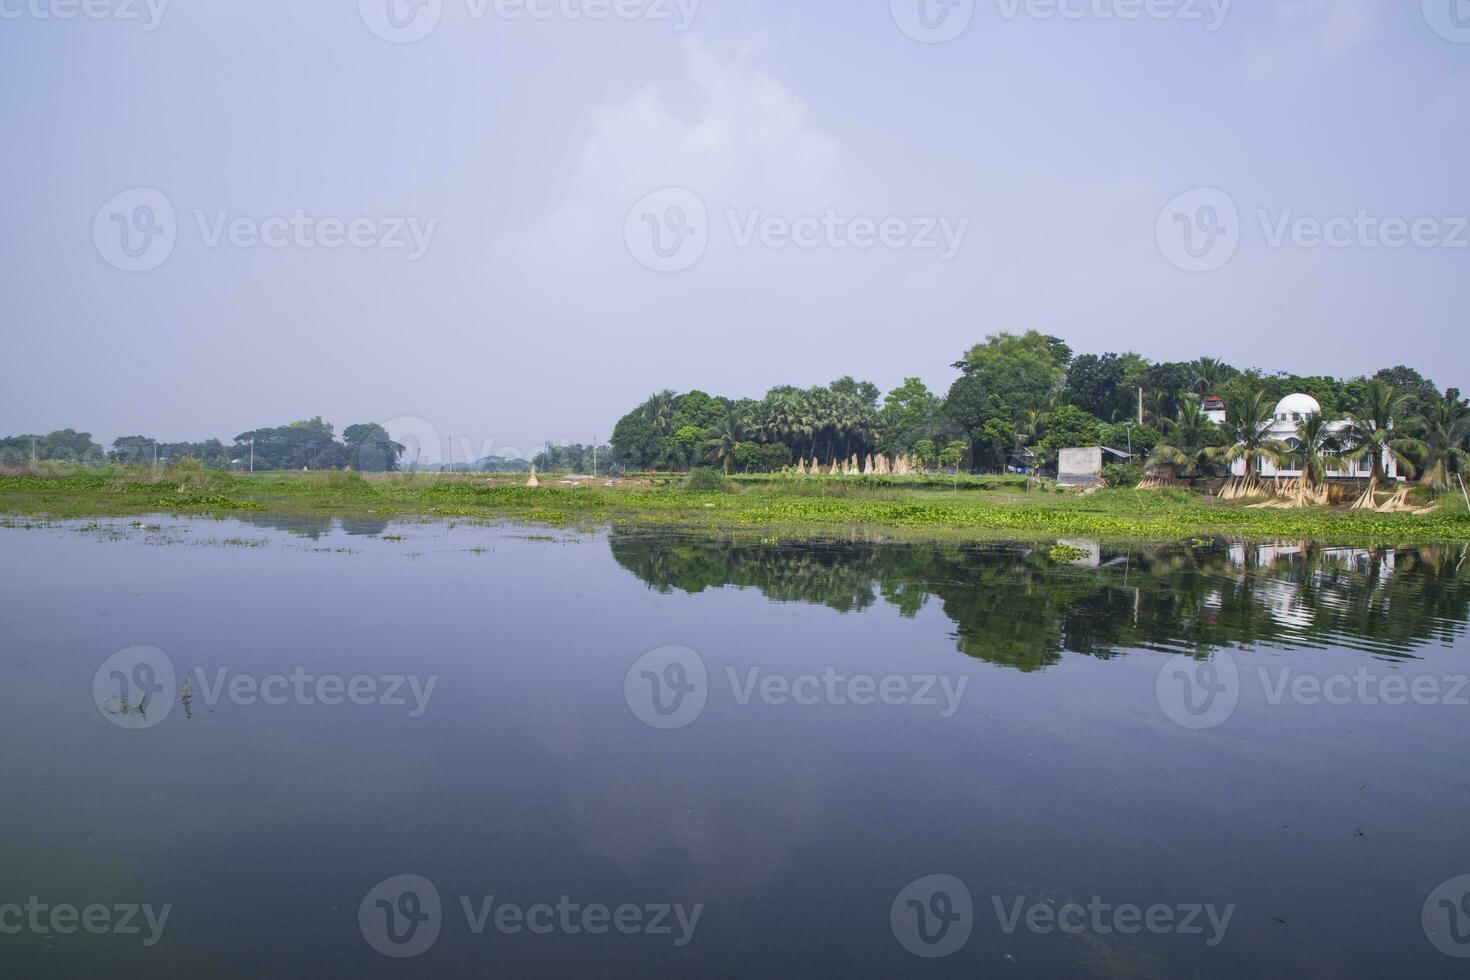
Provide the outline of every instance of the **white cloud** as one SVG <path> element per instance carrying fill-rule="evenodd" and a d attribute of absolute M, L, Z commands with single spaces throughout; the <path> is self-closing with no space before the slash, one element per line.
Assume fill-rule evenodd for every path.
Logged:
<path fill-rule="evenodd" d="M 696 191 L 714 212 L 725 207 L 814 208 L 835 205 L 841 193 L 839 142 L 808 123 L 806 106 L 770 75 L 751 66 L 748 45 L 727 65 L 694 39 L 685 39 L 685 76 L 697 95 L 697 109 L 685 118 L 674 110 L 657 85 L 647 85 L 620 104 L 594 112 L 591 131 L 582 149 L 575 188 L 570 198 L 551 214 L 537 236 L 545 246 L 562 253 L 608 244 L 610 230 L 620 233 L 627 210 L 643 196 L 663 187 L 678 186 Z"/>

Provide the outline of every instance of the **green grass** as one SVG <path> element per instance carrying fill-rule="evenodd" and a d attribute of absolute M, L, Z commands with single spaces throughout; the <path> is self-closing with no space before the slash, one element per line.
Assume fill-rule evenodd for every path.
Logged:
<path fill-rule="evenodd" d="M 718 530 L 767 529 L 818 535 L 860 533 L 910 537 L 1019 538 L 1082 536 L 1097 538 L 1174 539 L 1220 535 L 1348 541 L 1416 542 L 1470 539 L 1470 520 L 1461 501 L 1446 499 L 1437 513 L 1424 515 L 1362 513 L 1339 509 L 1255 510 L 1180 491 L 1103 490 L 1087 496 L 1025 488 L 1024 482 L 1003 478 L 963 478 L 957 490 L 951 481 L 851 478 L 844 480 L 736 479 L 733 492 L 690 491 L 681 482 L 527 488 L 515 480 L 449 475 L 373 475 L 285 472 L 247 475 L 195 470 L 129 470 L 115 467 L 49 475 L 0 476 L 0 513 L 33 517 L 76 518 L 166 513 L 226 515 L 247 512 L 341 516 L 508 519 L 569 526 L 611 523 L 675 525 Z"/>

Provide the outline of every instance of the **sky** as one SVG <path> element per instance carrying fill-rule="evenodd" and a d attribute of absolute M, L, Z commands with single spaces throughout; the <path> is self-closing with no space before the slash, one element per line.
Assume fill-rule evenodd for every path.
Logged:
<path fill-rule="evenodd" d="M 617 418 L 663 387 L 753 398 L 778 384 L 815 385 L 849 374 L 891 388 L 913 375 L 944 391 L 964 350 L 993 332 L 1035 329 L 1063 337 L 1079 352 L 1134 350 L 1156 361 L 1218 356 L 1238 366 L 1352 377 L 1405 362 L 1445 385 L 1470 386 L 1461 337 L 1470 303 L 1470 0 L 452 0 L 0 0 L 0 160 L 11 192 L 0 199 L 0 297 L 9 366 L 0 389 L 0 432 L 79 428 L 106 442 L 125 434 L 194 441 L 319 415 L 338 426 L 380 421 L 430 462 L 533 453 L 545 442 L 606 440 Z"/>

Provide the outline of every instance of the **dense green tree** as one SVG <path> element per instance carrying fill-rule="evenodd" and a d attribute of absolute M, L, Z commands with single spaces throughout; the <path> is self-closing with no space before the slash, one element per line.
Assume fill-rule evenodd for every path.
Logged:
<path fill-rule="evenodd" d="M 343 440 L 348 450 L 349 465 L 355 470 L 361 472 L 395 472 L 398 468 L 400 459 L 406 450 L 405 446 L 392 440 L 386 429 L 375 423 L 349 425 L 343 432 Z"/>
<path fill-rule="evenodd" d="M 1437 489 L 1446 489 L 1456 484 L 1456 475 L 1464 472 L 1470 462 L 1470 404 L 1461 398 L 1458 389 L 1449 389 L 1429 405 L 1426 412 L 1415 424 L 1415 434 L 1422 446 L 1418 456 L 1422 482 Z"/>

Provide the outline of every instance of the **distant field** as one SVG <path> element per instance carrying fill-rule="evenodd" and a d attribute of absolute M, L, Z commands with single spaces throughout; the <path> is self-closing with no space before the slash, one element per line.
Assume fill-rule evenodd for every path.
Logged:
<path fill-rule="evenodd" d="M 556 475 L 543 476 L 541 488 L 524 487 L 524 477 L 453 474 L 376 474 L 287 472 L 234 474 L 187 467 L 159 470 L 111 468 L 0 477 L 0 513 L 30 517 L 67 518 L 175 513 L 267 512 L 398 518 L 510 519 L 558 524 L 670 524 L 724 531 L 757 530 L 784 533 L 986 538 L 1081 536 L 1109 538 L 1174 539 L 1212 535 L 1366 541 L 1470 540 L 1470 517 L 1461 501 L 1446 496 L 1435 513 L 1427 515 L 1361 513 L 1344 509 L 1260 510 L 1179 491 L 1103 490 L 1086 495 L 1028 486 L 1024 477 L 865 477 L 839 478 L 742 477 L 730 480 L 728 492 L 688 492 L 681 477 L 667 476 L 565 483 Z"/>

